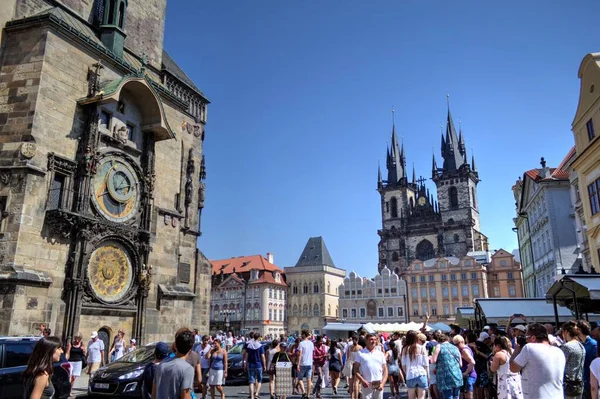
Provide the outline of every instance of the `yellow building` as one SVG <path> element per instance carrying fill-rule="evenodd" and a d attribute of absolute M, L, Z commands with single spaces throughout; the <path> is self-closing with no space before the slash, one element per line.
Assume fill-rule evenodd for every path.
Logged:
<path fill-rule="evenodd" d="M 450 256 L 431 259 L 425 261 L 417 260 L 412 262 L 405 276 L 408 288 L 408 313 L 411 321 L 420 321 L 426 313 L 430 314 L 432 322 L 441 321 L 445 322 L 454 320 L 456 316 L 456 310 L 460 307 L 472 307 L 474 298 L 488 298 L 487 271 L 485 266 L 477 262 L 475 257 L 467 256 L 460 258 Z"/>
<path fill-rule="evenodd" d="M 579 191 L 578 196 L 582 201 L 584 218 L 583 222 L 584 238 L 588 245 L 593 267 L 599 271 L 600 263 L 600 138 L 600 53 L 592 53 L 585 56 L 580 66 L 578 74 L 581 83 L 578 107 L 572 125 L 577 156 L 572 165 L 578 175 L 578 183 Z M 598 83 L 598 88 L 594 87 Z"/>
<path fill-rule="evenodd" d="M 288 333 L 298 333 L 302 330 L 309 330 L 315 334 L 320 334 L 323 327 L 328 322 L 336 321 L 339 316 L 339 303 L 338 288 L 343 283 L 346 271 L 336 267 L 329 253 L 322 237 L 310 237 L 296 265 L 292 267 L 285 267 L 286 280 L 289 286 L 288 304 Z"/>
<path fill-rule="evenodd" d="M 487 266 L 487 279 L 489 298 L 501 297 L 506 298 L 520 298 L 524 297 L 523 273 L 521 265 L 512 254 L 502 249 L 500 249 L 491 256 L 491 261 Z"/>

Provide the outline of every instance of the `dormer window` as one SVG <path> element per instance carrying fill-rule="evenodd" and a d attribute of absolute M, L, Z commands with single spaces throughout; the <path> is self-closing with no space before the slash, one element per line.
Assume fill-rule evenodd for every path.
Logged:
<path fill-rule="evenodd" d="M 275 272 L 274 274 L 274 278 L 276 282 L 280 282 L 280 274 L 279 272 Z"/>
<path fill-rule="evenodd" d="M 251 280 L 257 280 L 259 277 L 259 271 L 257 270 L 251 270 Z"/>

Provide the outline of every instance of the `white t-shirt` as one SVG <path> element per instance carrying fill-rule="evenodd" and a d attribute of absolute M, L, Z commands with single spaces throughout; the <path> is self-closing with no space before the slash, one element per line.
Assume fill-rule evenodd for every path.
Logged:
<path fill-rule="evenodd" d="M 600 382 L 600 357 L 595 359 L 591 362 L 590 367 L 591 374 L 595 376 L 598 381 Z"/>
<path fill-rule="evenodd" d="M 421 345 L 417 345 L 417 355 L 415 359 L 411 359 L 409 353 L 409 348 L 407 347 L 402 356 L 401 361 L 406 370 L 406 381 L 421 376 L 427 376 L 427 372 L 426 367 L 430 366 L 429 365 L 428 358 L 425 348 Z"/>
<path fill-rule="evenodd" d="M 299 350 L 301 350 L 301 357 L 299 363 L 300 366 L 313 366 L 313 359 L 314 345 L 312 341 L 306 339 L 301 341 L 298 347 Z"/>
<path fill-rule="evenodd" d="M 206 359 L 206 354 L 210 352 L 211 348 L 212 348 L 210 344 L 207 343 L 205 347 L 203 349 L 201 346 L 197 348 L 197 353 L 198 353 L 200 357 L 200 361 L 201 369 L 209 369 L 210 367 L 210 359 Z"/>
<path fill-rule="evenodd" d="M 519 366 L 523 367 L 521 371 L 521 379 L 524 398 L 537 399 L 541 398 L 546 399 L 561 399 L 564 397 L 563 390 L 563 378 L 566 360 L 564 354 L 559 348 L 541 343 L 529 343 L 523 347 L 521 351 L 514 360 Z"/>
<path fill-rule="evenodd" d="M 360 365 L 359 372 L 364 379 L 368 382 L 381 381 L 383 376 L 383 367 L 386 362 L 385 354 L 381 351 L 376 349 L 371 352 L 365 348 L 358 352 L 354 361 Z"/>
<path fill-rule="evenodd" d="M 90 363 L 100 363 L 102 358 L 101 351 L 105 350 L 104 342 L 102 340 L 98 339 L 95 343 L 92 339 L 88 344 L 88 358 Z"/>
<path fill-rule="evenodd" d="M 233 341 L 234 341 L 233 337 L 227 337 L 225 341 L 226 342 L 226 346 L 233 346 Z"/>

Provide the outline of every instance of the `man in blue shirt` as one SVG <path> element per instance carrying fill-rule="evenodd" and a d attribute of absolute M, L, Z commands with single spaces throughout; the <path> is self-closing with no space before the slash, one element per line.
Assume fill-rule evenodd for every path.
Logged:
<path fill-rule="evenodd" d="M 579 337 L 585 349 L 585 357 L 583 373 L 584 391 L 582 399 L 591 399 L 590 376 L 590 363 L 596 358 L 597 352 L 597 341 L 590 336 L 591 328 L 590 324 L 584 320 L 580 320 L 576 323 L 581 333 Z"/>
<path fill-rule="evenodd" d="M 266 371 L 266 363 L 264 347 L 259 340 L 261 334 L 257 333 L 250 333 L 250 340 L 245 344 L 243 358 L 244 370 L 248 372 L 249 391 L 251 399 L 255 397 L 255 391 L 258 396 L 259 394 L 263 376 L 263 370 Z"/>

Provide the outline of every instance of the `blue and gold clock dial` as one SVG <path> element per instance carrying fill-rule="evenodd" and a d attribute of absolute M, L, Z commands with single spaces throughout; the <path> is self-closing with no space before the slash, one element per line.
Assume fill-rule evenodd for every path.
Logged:
<path fill-rule="evenodd" d="M 101 160 L 93 181 L 93 202 L 98 212 L 111 221 L 120 222 L 124 222 L 134 217 L 139 207 L 140 199 L 140 185 L 139 180 L 135 172 L 131 166 L 123 160 L 111 157 L 106 157 Z"/>

